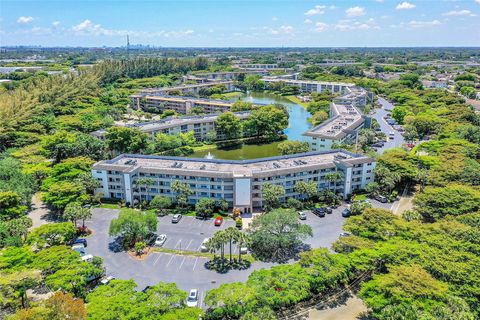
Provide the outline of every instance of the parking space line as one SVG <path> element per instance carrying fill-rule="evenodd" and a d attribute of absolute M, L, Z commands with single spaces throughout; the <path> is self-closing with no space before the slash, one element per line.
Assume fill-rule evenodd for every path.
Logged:
<path fill-rule="evenodd" d="M 182 261 L 178 268 L 180 270 L 183 265 L 183 264 L 185 261 L 186 257 L 184 256 Z"/>
<path fill-rule="evenodd" d="M 190 220 L 188 225 L 191 226 L 195 221 L 195 219 L 188 219 Z"/>
<path fill-rule="evenodd" d="M 154 262 L 153 266 L 154 265 L 156 265 L 158 261 L 162 256 L 162 253 L 159 253 L 158 256 Z"/>
<path fill-rule="evenodd" d="M 194 271 L 196 267 L 199 257 L 196 257 L 194 265 L 192 271 Z"/>
<path fill-rule="evenodd" d="M 189 243 L 188 244 L 185 248 L 184 250 L 188 250 L 188 249 L 191 244 L 193 240 L 194 239 L 190 239 Z"/>
<path fill-rule="evenodd" d="M 171 262 L 175 257 L 176 256 L 172 254 L 170 259 L 166 266 L 167 268 Z"/>
<path fill-rule="evenodd" d="M 180 245 L 182 240 L 181 239 L 179 240 L 178 241 L 175 246 L 174 249 L 178 249 L 177 248 L 179 245 L 179 243 Z"/>

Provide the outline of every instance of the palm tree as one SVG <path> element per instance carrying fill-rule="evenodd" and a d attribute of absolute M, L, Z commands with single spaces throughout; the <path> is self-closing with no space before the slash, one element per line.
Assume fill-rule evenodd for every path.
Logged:
<path fill-rule="evenodd" d="M 336 183 L 342 179 L 343 178 L 343 174 L 341 172 L 337 171 L 334 172 L 326 173 L 325 178 L 329 183 L 329 189 L 331 189 L 331 184 L 334 183 L 336 187 Z"/>
<path fill-rule="evenodd" d="M 239 262 L 241 262 L 241 249 L 242 245 L 247 244 L 249 239 L 247 234 L 238 230 L 237 230 L 238 232 L 236 236 L 236 242 L 238 249 L 239 258 Z"/>
<path fill-rule="evenodd" d="M 225 239 L 229 244 L 229 261 L 232 262 L 232 244 L 235 243 L 237 238 L 238 238 L 238 234 L 240 231 L 235 227 L 230 227 L 224 230 L 225 235 Z"/>
<path fill-rule="evenodd" d="M 154 180 L 151 178 L 140 178 L 135 181 L 135 184 L 137 187 L 142 186 L 145 188 L 146 192 L 146 200 L 148 200 L 149 195 L 148 186 L 150 186 L 154 184 Z"/>

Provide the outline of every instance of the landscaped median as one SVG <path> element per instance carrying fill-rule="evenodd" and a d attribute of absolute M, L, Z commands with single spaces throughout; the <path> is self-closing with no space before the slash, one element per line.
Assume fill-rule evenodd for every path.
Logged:
<path fill-rule="evenodd" d="M 167 253 L 171 254 L 187 256 L 199 257 L 211 259 L 219 255 L 214 255 L 213 253 L 205 252 L 192 251 L 182 250 L 171 249 L 160 247 L 155 247 L 150 251 L 152 252 Z M 242 260 L 248 261 L 252 263 L 256 261 L 252 255 L 250 254 L 242 254 Z"/>

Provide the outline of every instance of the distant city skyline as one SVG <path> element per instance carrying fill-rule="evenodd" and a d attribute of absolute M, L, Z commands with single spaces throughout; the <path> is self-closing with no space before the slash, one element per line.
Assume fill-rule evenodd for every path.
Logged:
<path fill-rule="evenodd" d="M 199 1 L 111 1 L 107 0 L 91 1 L 43 1 L 3 0 L 0 4 L 0 46 L 29 45 L 58 46 L 125 46 L 127 34 L 132 45 L 138 44 L 168 47 L 383 47 L 434 46 L 480 46 L 480 0 L 406 1 L 377 0 L 367 1 L 304 1 L 300 0 L 260 1 Z"/>

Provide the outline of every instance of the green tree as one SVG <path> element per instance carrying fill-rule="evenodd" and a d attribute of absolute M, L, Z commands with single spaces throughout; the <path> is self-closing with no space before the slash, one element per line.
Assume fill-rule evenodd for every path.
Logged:
<path fill-rule="evenodd" d="M 146 243 L 144 242 L 136 242 L 134 246 L 134 249 L 137 255 L 141 255 L 147 247 Z"/>
<path fill-rule="evenodd" d="M 443 218 L 449 215 L 456 216 L 480 210 L 480 191 L 477 189 L 472 187 L 461 185 L 450 185 L 441 188 L 431 187 L 426 187 L 423 193 L 418 193 L 414 199 L 414 209 L 421 214 L 424 220 L 428 222 L 432 222 Z"/>
<path fill-rule="evenodd" d="M 169 209 L 172 205 L 172 203 L 171 198 L 163 196 L 155 196 L 150 203 L 150 206 L 155 209 L 156 209 L 157 214 L 161 215 L 165 214 L 167 209 Z"/>
<path fill-rule="evenodd" d="M 317 110 L 308 120 L 313 124 L 311 125 L 316 126 L 324 122 L 329 119 L 329 116 L 327 112 L 323 110 Z"/>
<path fill-rule="evenodd" d="M 355 201 L 351 204 L 350 209 L 351 215 L 359 215 L 363 213 L 365 209 L 372 208 L 372 204 L 370 202 L 364 201 Z"/>
<path fill-rule="evenodd" d="M 254 271 L 249 277 L 247 284 L 256 293 L 257 297 L 261 304 L 276 309 L 293 305 L 307 298 L 311 295 L 309 281 L 309 277 L 298 264 L 293 265 L 282 265 L 273 267 L 269 269 L 263 269 Z"/>
<path fill-rule="evenodd" d="M 172 182 L 171 187 L 172 191 L 177 194 L 175 196 L 176 202 L 180 207 L 181 208 L 185 208 L 188 204 L 189 196 L 193 194 L 193 190 L 191 190 L 190 186 L 186 183 L 181 182 L 181 181 L 176 180 Z"/>
<path fill-rule="evenodd" d="M 22 199 L 20 195 L 16 192 L 12 191 L 3 191 L 5 192 L 0 191 L 0 220 L 6 220 L 19 217 L 27 211 L 27 206 L 22 205 Z"/>
<path fill-rule="evenodd" d="M 66 244 L 70 242 L 74 237 L 76 233 L 76 228 L 72 224 L 67 222 L 57 223 L 46 224 L 36 228 L 32 230 L 31 234 L 29 236 L 29 240 L 33 243 L 35 243 L 38 247 L 42 247 L 46 245 L 51 246 Z"/>
<path fill-rule="evenodd" d="M 156 231 L 158 222 L 156 215 L 153 213 L 146 213 L 131 209 L 122 209 L 119 214 L 118 218 L 111 220 L 109 231 L 110 236 L 121 236 L 125 247 L 128 248 L 132 248 L 137 242 L 141 242 L 145 240 L 149 234 Z"/>
<path fill-rule="evenodd" d="M 248 231 L 251 242 L 250 247 L 256 257 L 263 260 L 284 261 L 291 257 L 297 248 L 301 245 L 303 240 L 312 235 L 312 230 L 310 226 L 300 223 L 298 219 L 298 214 L 294 211 L 290 209 L 277 209 L 268 213 L 255 217 L 252 222 Z"/>
<path fill-rule="evenodd" d="M 309 147 L 308 142 L 295 141 L 287 140 L 288 141 L 281 142 L 277 147 L 280 152 L 282 155 L 286 155 L 300 153 L 304 153 L 309 151 Z"/>
<path fill-rule="evenodd" d="M 110 150 L 114 150 L 120 153 L 139 153 L 147 147 L 147 135 L 136 128 L 122 127 L 115 127 L 117 126 L 107 129 L 106 138 L 106 142 Z"/>
<path fill-rule="evenodd" d="M 74 202 L 85 202 L 88 200 L 88 196 L 86 195 L 85 190 L 82 186 L 73 182 L 61 181 L 53 184 L 49 187 L 47 192 L 43 196 L 43 200 L 55 210 L 62 211 L 69 203 Z"/>
<path fill-rule="evenodd" d="M 237 282 L 233 283 L 223 284 L 219 287 L 208 291 L 205 299 L 205 303 L 209 308 L 213 308 L 213 310 L 209 312 L 209 318 L 218 319 L 237 319 L 246 312 L 252 310 L 256 303 L 257 303 L 254 290 L 250 287 L 243 283 Z"/>
<path fill-rule="evenodd" d="M 268 211 L 279 206 L 280 204 L 280 197 L 281 197 L 285 194 L 285 190 L 283 186 L 269 183 L 265 183 L 262 187 L 262 197 L 264 201 L 264 206 L 267 211 Z"/>
<path fill-rule="evenodd" d="M 317 193 L 318 193 L 317 188 L 317 183 L 314 181 L 306 181 L 308 182 L 303 181 L 299 181 L 295 184 L 294 188 L 295 192 L 299 193 L 302 199 L 305 199 L 309 201 L 316 197 Z"/>
<path fill-rule="evenodd" d="M 240 120 L 236 115 L 231 112 L 224 112 L 216 118 L 215 123 L 215 128 L 217 137 L 225 137 L 225 139 L 234 139 L 238 138 L 242 136 L 242 129 L 241 125 Z"/>
<path fill-rule="evenodd" d="M 23 270 L 11 273 L 0 273 L 0 300 L 3 307 L 11 307 L 15 308 L 18 304 L 23 308 L 28 308 L 28 303 L 27 290 L 37 287 L 40 283 L 42 277 L 38 270 Z"/>
<path fill-rule="evenodd" d="M 288 127 L 288 113 L 285 112 L 285 110 L 274 105 L 270 105 L 261 107 L 252 111 L 250 117 L 245 121 L 244 128 L 245 132 L 249 135 L 260 137 L 264 137 L 268 139 L 277 139 L 279 133 Z"/>
<path fill-rule="evenodd" d="M 212 216 L 215 208 L 215 200 L 210 198 L 201 198 L 196 202 L 195 207 L 195 209 L 197 217 L 199 217 L 203 219 L 207 219 L 207 218 Z"/>

